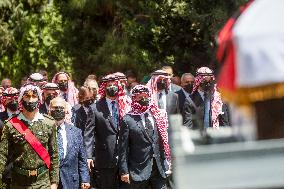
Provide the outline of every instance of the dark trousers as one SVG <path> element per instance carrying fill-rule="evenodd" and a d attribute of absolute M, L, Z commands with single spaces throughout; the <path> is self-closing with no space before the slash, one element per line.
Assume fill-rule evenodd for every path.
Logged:
<path fill-rule="evenodd" d="M 131 181 L 130 183 L 131 189 L 149 189 L 150 186 L 151 188 L 152 189 L 167 189 L 166 184 L 166 179 L 161 176 L 159 171 L 155 159 L 153 162 L 153 166 L 150 178 L 148 180 L 142 181 Z"/>
<path fill-rule="evenodd" d="M 105 168 L 103 169 L 97 169 L 97 185 L 98 189 L 118 189 L 118 169 L 116 168 Z"/>

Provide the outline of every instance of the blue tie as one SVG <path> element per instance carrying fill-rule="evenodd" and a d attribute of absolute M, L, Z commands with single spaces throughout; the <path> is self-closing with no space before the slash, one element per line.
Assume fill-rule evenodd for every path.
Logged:
<path fill-rule="evenodd" d="M 59 126 L 57 131 L 58 135 L 58 139 L 57 137 L 58 145 L 59 159 L 62 160 L 64 159 L 64 153 L 63 144 L 63 140 L 62 136 L 60 132 L 60 128 Z"/>
<path fill-rule="evenodd" d="M 210 126 L 210 97 L 209 93 L 204 93 L 204 128 L 209 128 Z"/>
<path fill-rule="evenodd" d="M 110 102 L 112 103 L 112 116 L 113 122 L 116 127 L 118 127 L 118 120 L 119 118 L 118 114 L 118 110 L 116 106 L 116 102 L 114 101 Z"/>

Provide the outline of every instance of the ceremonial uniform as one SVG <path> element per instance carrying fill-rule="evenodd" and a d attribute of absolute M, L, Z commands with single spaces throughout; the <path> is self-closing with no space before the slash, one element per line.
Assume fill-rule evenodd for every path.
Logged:
<path fill-rule="evenodd" d="M 18 132 L 12 125 L 8 120 L 5 124 L 1 138 L 0 145 L 0 176 L 1 178 L 6 164 L 13 161 L 12 178 L 12 184 L 11 188 L 16 189 L 33 189 L 37 188 L 44 189 L 50 189 L 50 183 L 59 183 L 59 170 L 58 165 L 59 163 L 58 156 L 56 126 L 54 121 L 51 117 L 37 113 L 32 121 L 28 121 L 22 113 L 21 113 L 16 117 L 20 120 L 25 124 L 48 152 L 50 156 L 50 168 L 49 171 L 45 163 L 26 140 L 23 135 Z M 9 156 L 12 159 L 8 159 Z"/>

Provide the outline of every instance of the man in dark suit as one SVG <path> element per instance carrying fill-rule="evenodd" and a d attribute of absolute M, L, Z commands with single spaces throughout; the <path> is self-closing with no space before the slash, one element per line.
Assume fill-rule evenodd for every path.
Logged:
<path fill-rule="evenodd" d="M 166 72 L 170 78 L 171 79 L 173 78 L 174 74 L 173 75 L 173 70 L 171 66 L 164 66 L 160 69 Z M 172 92 L 176 92 L 180 90 L 181 88 L 182 87 L 173 83 L 171 83 L 170 86 L 169 90 Z"/>
<path fill-rule="evenodd" d="M 48 114 L 49 105 L 51 100 L 59 95 L 59 88 L 57 84 L 53 83 L 47 83 L 45 84 L 44 84 L 42 88 L 43 92 L 43 102 L 39 107 L 39 112 L 42 114 Z"/>
<path fill-rule="evenodd" d="M 143 85 L 136 85 L 132 91 L 132 109 L 123 119 L 119 136 L 119 172 L 122 181 L 130 184 L 130 188 L 135 189 L 147 189 L 151 186 L 151 189 L 166 189 L 166 169 L 164 164 L 165 156 L 164 146 L 162 144 L 162 136 L 165 136 L 165 133 L 161 133 L 161 127 L 165 126 L 165 119 L 159 113 L 160 110 L 154 105 L 150 107 L 150 93 L 148 88 Z"/>
<path fill-rule="evenodd" d="M 93 91 L 89 88 L 85 86 L 83 86 L 79 88 L 78 98 L 79 96 L 79 104 L 76 105 L 72 107 L 72 114 L 73 118 L 72 123 L 73 121 L 74 125 L 80 129 L 82 129 L 81 130 L 84 137 L 84 133 L 86 125 L 88 110 L 90 107 L 94 102 L 94 98 Z"/>
<path fill-rule="evenodd" d="M 154 72 L 153 71 L 152 76 L 147 85 L 148 85 L 151 91 L 154 102 L 159 108 L 164 110 L 166 111 L 168 115 L 172 114 L 176 114 L 179 113 L 179 106 L 178 95 L 175 93 L 170 91 L 170 78 L 167 72 L 166 72 L 162 70 L 158 70 Z"/>
<path fill-rule="evenodd" d="M 184 107 L 183 115 L 184 125 L 192 129 L 206 129 L 212 127 L 217 128 L 220 126 L 230 126 L 229 112 L 227 105 L 222 102 L 220 94 L 217 90 L 216 84 L 215 83 L 215 79 L 212 70 L 206 67 L 202 67 L 198 69 L 193 89 L 193 93 L 186 99 Z"/>
<path fill-rule="evenodd" d="M 128 108 L 120 106 L 124 103 L 121 101 L 123 97 L 117 95 L 124 89 L 119 85 L 118 79 L 115 75 L 111 74 L 106 76 L 102 79 L 102 83 L 98 94 L 102 97 L 96 103 L 91 105 L 89 110 L 87 123 L 86 125 L 84 137 L 85 144 L 87 151 L 89 168 L 95 167 L 97 171 L 97 184 L 99 189 L 117 189 L 118 185 L 118 181 L 117 177 L 118 171 L 117 163 L 118 159 L 117 144 L 118 135 L 120 118 L 121 118 L 124 110 Z M 95 153 L 94 150 L 94 146 L 95 148 Z"/>
<path fill-rule="evenodd" d="M 50 114 L 55 120 L 58 130 L 57 134 L 59 158 L 60 162 L 59 167 L 59 175 L 60 179 L 59 188 L 64 189 L 88 189 L 90 186 L 90 181 L 88 168 L 87 163 L 87 157 L 85 148 L 83 142 L 83 138 L 80 130 L 72 125 L 65 122 L 65 115 L 67 111 L 67 104 L 63 98 L 59 97 L 55 97 L 50 103 Z"/>
<path fill-rule="evenodd" d="M 179 104 L 179 111 L 182 112 L 184 107 L 185 99 L 191 94 L 193 87 L 194 80 L 194 76 L 190 73 L 184 73 L 181 77 L 181 86 L 182 88 L 178 91 L 175 93 L 178 94 Z"/>

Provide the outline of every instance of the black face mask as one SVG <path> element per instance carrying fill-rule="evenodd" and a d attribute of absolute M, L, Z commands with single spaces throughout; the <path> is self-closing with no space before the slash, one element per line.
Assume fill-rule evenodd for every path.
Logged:
<path fill-rule="evenodd" d="M 159 90 L 163 90 L 167 88 L 167 84 L 165 82 L 161 81 L 160 81 L 158 82 L 157 83 L 157 89 Z"/>
<path fill-rule="evenodd" d="M 61 82 L 57 84 L 59 85 L 58 86 L 61 91 L 67 91 L 68 87 L 68 82 Z"/>
<path fill-rule="evenodd" d="M 184 86 L 184 90 L 188 93 L 191 93 L 193 89 L 193 84 L 190 83 Z"/>
<path fill-rule="evenodd" d="M 64 109 L 54 109 L 56 110 L 51 110 L 50 114 L 51 114 L 52 117 L 57 121 L 63 120 L 65 117 L 65 113 Z"/>
<path fill-rule="evenodd" d="M 142 106 L 149 106 L 150 100 L 149 98 L 143 98 L 137 102 Z"/>
<path fill-rule="evenodd" d="M 38 106 L 38 101 L 34 102 L 29 102 L 23 101 L 22 104 L 25 109 L 29 112 L 33 112 Z"/>
<path fill-rule="evenodd" d="M 92 103 L 93 105 L 94 100 L 92 99 L 88 100 L 82 102 L 83 106 L 87 107 L 88 108 Z"/>
<path fill-rule="evenodd" d="M 111 97 L 115 97 L 117 95 L 118 91 L 118 87 L 116 86 L 110 86 L 106 88 L 106 94 Z"/>
<path fill-rule="evenodd" d="M 51 100 L 56 97 L 52 96 L 54 95 L 48 95 L 45 100 L 46 104 L 49 105 Z"/>
<path fill-rule="evenodd" d="M 203 91 L 208 92 L 212 90 L 214 85 L 215 84 L 211 81 L 207 82 L 207 81 L 203 82 L 202 81 L 201 85 L 200 85 L 203 90 Z"/>
<path fill-rule="evenodd" d="M 18 102 L 16 101 L 12 101 L 8 103 L 7 102 L 6 108 L 14 112 L 17 111 L 18 107 Z"/>

